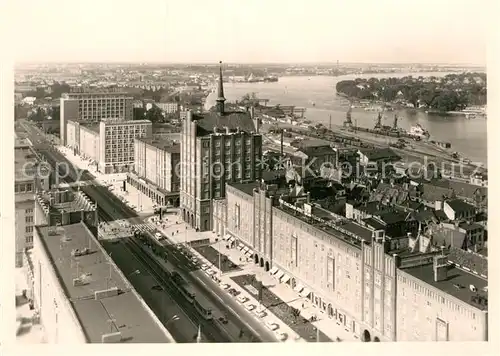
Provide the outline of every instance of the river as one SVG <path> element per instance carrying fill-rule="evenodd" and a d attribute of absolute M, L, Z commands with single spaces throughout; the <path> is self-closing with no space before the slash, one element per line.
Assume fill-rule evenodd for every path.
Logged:
<path fill-rule="evenodd" d="M 417 76 L 443 76 L 450 73 L 442 72 L 421 72 L 419 73 L 393 73 L 358 75 L 351 75 L 335 77 L 321 76 L 280 77 L 278 82 L 270 83 L 225 83 L 224 88 L 226 99 L 230 101 L 239 100 L 244 94 L 254 92 L 260 98 L 270 99 L 268 105 L 292 105 L 308 108 L 305 115 L 308 120 L 321 123 L 328 127 L 330 114 L 334 125 L 341 125 L 345 119 L 348 104 L 346 100 L 336 95 L 335 89 L 337 82 L 358 77 L 368 78 L 401 77 L 409 75 Z M 419 123 L 429 131 L 433 140 L 451 142 L 453 151 L 457 151 L 473 161 L 487 164 L 487 120 L 483 118 L 467 119 L 463 116 L 451 116 L 429 115 L 422 111 L 408 110 L 385 112 L 383 124 L 392 126 L 394 116 L 397 112 L 399 119 L 398 126 L 408 130 L 412 126 Z M 373 127 L 377 115 L 376 111 L 366 111 L 360 108 L 355 108 L 352 113 L 352 119 L 358 126 Z M 207 98 L 207 105 L 212 107 L 216 94 L 212 92 Z"/>

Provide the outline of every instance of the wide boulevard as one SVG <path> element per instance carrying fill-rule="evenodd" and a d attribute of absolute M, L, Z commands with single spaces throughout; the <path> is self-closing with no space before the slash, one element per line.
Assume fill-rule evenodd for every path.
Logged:
<path fill-rule="evenodd" d="M 174 248 L 164 248 L 168 260 L 177 262 L 175 267 L 189 283 L 193 284 L 198 291 L 203 291 L 203 298 L 210 301 L 215 308 L 214 315 L 226 315 L 228 322 L 223 325 L 217 320 L 207 321 L 195 316 L 194 308 L 188 303 L 175 291 L 168 287 L 168 281 L 154 271 L 159 267 L 135 245 L 126 241 L 118 241 L 114 243 L 103 243 L 104 248 L 111 254 L 111 258 L 130 280 L 134 287 L 172 334 L 177 342 L 193 342 L 199 325 L 201 325 L 202 339 L 208 342 L 277 342 L 276 338 L 273 333 L 252 316 L 229 295 L 225 292 L 211 279 L 200 271 L 186 267 L 192 265 L 187 257 Z M 123 203 L 106 188 L 98 183 L 93 175 L 87 171 L 81 172 L 78 168 L 73 166 L 66 157 L 56 150 L 37 128 L 29 124 L 22 124 L 33 144 L 36 151 L 44 156 L 47 161 L 53 168 L 57 167 L 57 163 L 67 163 L 59 167 L 59 174 L 66 177 L 64 182 L 73 183 L 80 173 L 80 181 L 86 183 L 92 182 L 92 184 L 82 184 L 80 188 L 86 194 L 96 203 L 100 220 L 107 221 L 126 219 L 133 225 L 144 223 L 143 218 Z M 76 185 L 71 184 L 75 190 Z M 65 171 L 68 166 L 69 172 Z"/>

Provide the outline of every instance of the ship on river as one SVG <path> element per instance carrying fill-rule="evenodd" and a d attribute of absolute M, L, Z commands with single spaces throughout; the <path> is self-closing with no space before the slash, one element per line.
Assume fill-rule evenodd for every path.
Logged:
<path fill-rule="evenodd" d="M 352 107 L 350 107 L 346 115 L 346 119 L 342 125 L 350 131 L 355 131 L 370 133 L 379 136 L 386 136 L 398 138 L 410 138 L 419 141 L 423 139 L 429 139 L 430 135 L 428 131 L 423 128 L 419 123 L 411 128 L 409 132 L 397 126 L 399 118 L 396 113 L 394 116 L 393 126 L 383 125 L 382 122 L 382 113 L 380 110 L 377 117 L 373 128 L 369 128 L 361 127 L 353 125 L 351 115 L 352 111 Z"/>

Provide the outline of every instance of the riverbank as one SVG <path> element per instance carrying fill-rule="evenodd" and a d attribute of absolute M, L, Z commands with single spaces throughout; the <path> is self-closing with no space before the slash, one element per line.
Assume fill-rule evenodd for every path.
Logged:
<path fill-rule="evenodd" d="M 316 76 L 310 78 L 299 76 L 282 77 L 278 83 L 228 84 L 224 86 L 226 99 L 233 102 L 240 99 L 247 93 L 256 92 L 258 97 L 269 99 L 268 106 L 283 105 L 292 105 L 306 108 L 305 118 L 315 124 L 320 123 L 329 128 L 330 121 L 333 125 L 342 126 L 345 119 L 349 104 L 345 98 L 335 95 L 337 81 L 364 76 L 347 75 L 338 77 Z M 459 116 L 450 116 L 428 115 L 423 111 L 412 109 L 398 109 L 383 117 L 382 125 L 392 125 L 393 113 L 399 116 L 398 126 L 407 131 L 418 123 L 430 132 L 432 140 L 450 142 L 454 151 L 458 151 L 473 161 L 487 163 L 487 122 L 483 119 L 469 120 Z M 352 120 L 357 126 L 371 128 L 375 125 L 376 113 L 353 108 L 352 113 Z M 377 78 L 414 75 L 429 76 L 443 76 L 451 72 L 423 72 L 419 73 L 395 73 L 377 75 Z M 214 106 L 216 93 L 213 93 L 207 97 L 206 107 Z M 368 78 L 376 75 L 364 75 Z"/>

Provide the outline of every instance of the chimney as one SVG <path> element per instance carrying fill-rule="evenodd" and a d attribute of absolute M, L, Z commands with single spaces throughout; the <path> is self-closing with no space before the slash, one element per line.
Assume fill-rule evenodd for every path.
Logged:
<path fill-rule="evenodd" d="M 434 281 L 437 282 L 441 281 L 446 280 L 447 276 L 447 270 L 448 266 L 447 261 L 447 257 L 443 255 L 443 247 L 442 249 L 442 253 L 439 255 L 435 255 L 433 258 L 433 263 Z"/>
<path fill-rule="evenodd" d="M 394 264 L 396 268 L 399 268 L 401 264 L 401 258 L 397 255 L 399 254 L 395 253 L 393 254 Z"/>

